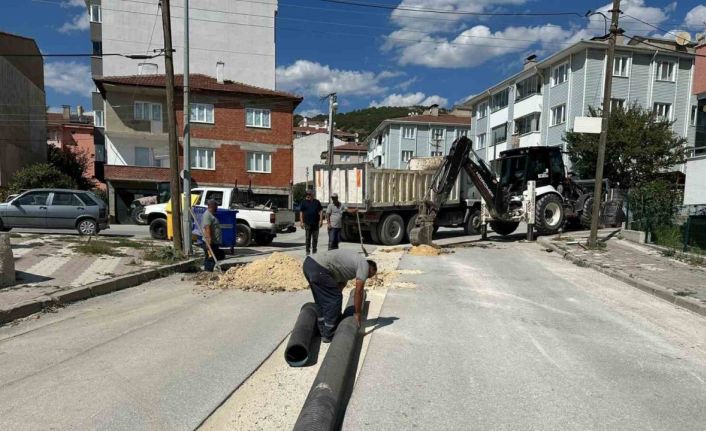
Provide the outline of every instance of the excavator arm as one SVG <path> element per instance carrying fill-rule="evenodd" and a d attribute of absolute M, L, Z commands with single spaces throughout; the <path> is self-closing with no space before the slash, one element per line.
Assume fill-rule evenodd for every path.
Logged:
<path fill-rule="evenodd" d="M 497 190 L 497 181 L 495 176 L 485 163 L 473 153 L 472 142 L 469 138 L 462 136 L 455 140 L 448 154 L 434 176 L 424 198 L 420 204 L 415 226 L 410 233 L 410 240 L 413 245 L 431 244 L 434 222 L 441 208 L 448 199 L 450 193 L 462 169 L 465 170 L 492 212 L 495 213 L 495 190 Z M 477 163 L 470 158 L 471 153 L 476 157 Z"/>

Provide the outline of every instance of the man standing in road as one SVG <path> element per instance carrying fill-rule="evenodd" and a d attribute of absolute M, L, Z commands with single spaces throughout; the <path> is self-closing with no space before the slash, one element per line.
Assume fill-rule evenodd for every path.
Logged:
<path fill-rule="evenodd" d="M 319 200 L 313 198 L 313 190 L 307 190 L 305 200 L 300 203 L 300 222 L 301 228 L 305 229 L 306 247 L 306 253 L 307 257 L 311 253 L 316 254 L 317 250 L 319 229 L 323 223 L 323 208 Z"/>
<path fill-rule="evenodd" d="M 328 245 L 328 250 L 338 249 L 341 234 L 343 213 L 346 212 L 355 212 L 357 209 L 348 210 L 346 206 L 339 201 L 337 192 L 331 195 L 331 202 L 328 206 L 326 212 L 327 224 L 329 240 Z"/>
<path fill-rule="evenodd" d="M 212 272 L 215 266 L 214 254 L 217 260 L 222 260 L 225 256 L 224 252 L 219 248 L 222 243 L 222 231 L 218 220 L 215 215 L 218 208 L 218 202 L 212 199 L 207 202 L 208 207 L 201 219 L 201 227 L 203 236 L 201 245 L 205 253 L 204 266 L 204 271 Z"/>
<path fill-rule="evenodd" d="M 364 287 L 367 279 L 374 276 L 377 272 L 377 264 L 371 260 L 367 260 L 356 252 L 348 249 L 338 249 L 325 252 L 315 257 L 311 256 L 307 257 L 303 264 L 303 271 L 311 289 L 313 297 L 318 309 L 318 326 L 323 342 L 327 343 L 331 341 L 337 326 L 342 317 L 341 311 L 342 305 L 342 291 L 349 280 L 355 279 L 355 294 L 354 298 L 355 310 L 355 318 L 359 326 L 361 325 Z"/>

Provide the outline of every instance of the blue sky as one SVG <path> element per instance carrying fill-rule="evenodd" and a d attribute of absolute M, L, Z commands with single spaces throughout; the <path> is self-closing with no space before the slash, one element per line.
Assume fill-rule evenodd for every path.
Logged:
<path fill-rule="evenodd" d="M 590 20 L 581 16 L 589 10 L 609 10 L 608 1 L 510 0 L 353 0 L 354 3 L 374 3 L 388 8 L 377 8 L 348 5 L 322 0 L 280 0 L 277 24 L 277 88 L 296 92 L 306 97 L 298 111 L 313 115 L 326 109 L 318 97 L 334 90 L 339 93 L 339 110 L 344 111 L 376 105 L 440 104 L 450 106 L 484 89 L 521 68 L 523 58 L 532 53 L 544 57 L 578 40 L 603 33 L 604 21 L 597 15 Z M 35 38 L 43 53 L 88 53 L 91 49 L 84 0 L 0 0 L 0 30 Z M 621 25 L 628 35 L 658 35 L 670 37 L 675 30 L 686 30 L 693 34 L 705 31 L 706 7 L 699 0 L 681 1 L 623 0 Z M 88 60 L 84 58 L 47 58 L 44 63 L 48 105 L 55 107 L 65 104 L 90 106 L 89 93 L 92 87 Z M 479 16 L 459 12 L 492 13 L 543 13 L 574 12 L 578 15 L 536 16 Z M 446 11 L 455 13 L 416 12 L 412 9 Z"/>

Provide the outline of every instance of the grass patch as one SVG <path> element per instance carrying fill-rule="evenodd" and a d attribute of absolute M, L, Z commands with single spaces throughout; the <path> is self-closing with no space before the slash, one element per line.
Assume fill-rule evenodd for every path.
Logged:
<path fill-rule="evenodd" d="M 99 240 L 90 240 L 80 244 L 72 246 L 73 250 L 79 253 L 87 255 L 105 255 L 118 257 L 126 255 L 120 251 L 112 244 L 108 242 Z"/>
<path fill-rule="evenodd" d="M 159 247 L 153 247 L 143 250 L 143 259 L 149 261 L 157 262 L 161 264 L 171 264 L 183 260 L 183 256 L 181 251 L 175 251 L 174 247 L 168 246 L 163 246 Z"/>
<path fill-rule="evenodd" d="M 678 291 L 674 293 L 674 295 L 679 296 L 685 297 L 687 296 L 691 296 L 696 294 L 696 292 L 691 290 L 684 290 L 682 291 Z"/>

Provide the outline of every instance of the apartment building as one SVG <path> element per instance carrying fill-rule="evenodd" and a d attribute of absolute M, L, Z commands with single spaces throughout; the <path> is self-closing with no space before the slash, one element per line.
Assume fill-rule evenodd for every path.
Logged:
<path fill-rule="evenodd" d="M 313 165 L 321 163 L 326 159 L 321 157 L 322 152 L 327 151 L 328 147 L 329 136 L 325 129 L 322 129 L 318 132 L 303 135 L 295 138 L 293 142 L 293 180 L 294 184 L 304 182 L 313 179 Z M 334 148 L 346 144 L 341 139 L 334 137 Z"/>
<path fill-rule="evenodd" d="M 288 206 L 292 175 L 292 137 L 293 111 L 303 99 L 291 94 L 218 79 L 193 73 L 190 77 L 191 99 L 191 154 L 187 156 L 190 161 L 193 179 L 200 185 L 231 186 L 247 187 L 249 183 L 258 200 L 271 200 L 282 206 Z M 169 165 L 166 113 L 165 75 L 136 75 L 94 78 L 106 107 L 103 123 L 99 126 L 104 130 L 106 150 L 105 178 L 108 185 L 111 217 L 118 222 L 128 219 L 127 209 L 134 198 L 148 193 L 155 194 L 159 184 L 169 181 Z M 180 95 L 183 87 L 183 75 L 176 75 L 177 96 L 176 100 L 178 131 L 183 130 L 183 102 Z M 181 153 L 181 166 L 184 158 Z"/>
<path fill-rule="evenodd" d="M 46 113 L 43 66 L 43 60 L 37 45 L 33 39 L 0 31 L 0 186 L 7 186 L 16 171 L 30 164 L 46 162 Z"/>
<path fill-rule="evenodd" d="M 522 71 L 481 92 L 463 105 L 473 110 L 473 120 L 470 134 L 474 142 L 474 149 L 485 160 L 492 161 L 499 157 L 500 152 L 510 148 L 534 146 L 565 146 L 562 136 L 573 128 L 575 118 L 588 115 L 590 107 L 601 108 L 607 48 L 607 42 L 596 40 L 578 42 L 538 62 L 535 56 L 527 58 Z M 636 38 L 626 43 L 622 39 L 617 47 L 612 77 L 611 105 L 613 109 L 636 103 L 674 122 L 673 128 L 676 133 L 687 138 L 690 146 L 694 146 L 695 132 L 693 122 L 696 100 L 692 93 L 694 77 L 694 49 L 690 46 L 679 46 L 673 41 L 648 38 Z"/>
<path fill-rule="evenodd" d="M 377 167 L 397 169 L 403 169 L 407 168 L 409 160 L 414 157 L 427 157 L 442 156 L 447 154 L 454 140 L 460 136 L 468 136 L 471 128 L 471 118 L 467 116 L 460 116 L 440 113 L 438 106 L 434 105 L 421 115 L 413 115 L 385 120 L 367 137 L 367 160 L 371 162 Z"/>
<path fill-rule="evenodd" d="M 706 38 L 701 37 L 695 49 L 698 55 L 695 59 L 694 79 L 693 86 L 691 127 L 695 130 L 694 152 L 687 161 L 685 171 L 684 205 L 694 206 L 688 211 L 698 211 L 706 208 Z"/>
<path fill-rule="evenodd" d="M 349 142 L 333 148 L 333 163 L 336 165 L 343 164 L 364 163 L 367 159 L 367 147 L 364 143 L 358 142 Z M 322 159 L 325 159 L 327 154 L 325 151 L 322 155 Z"/>

